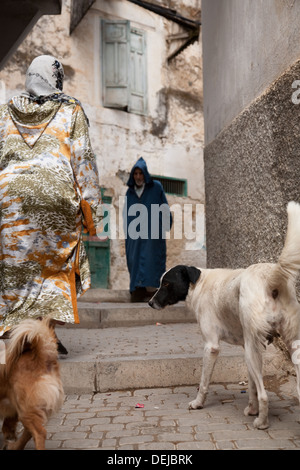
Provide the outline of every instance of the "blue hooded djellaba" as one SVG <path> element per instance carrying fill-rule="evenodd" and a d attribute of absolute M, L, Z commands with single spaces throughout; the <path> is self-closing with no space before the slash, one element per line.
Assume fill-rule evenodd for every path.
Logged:
<path fill-rule="evenodd" d="M 168 202 L 161 184 L 158 180 L 153 180 L 148 171 L 146 161 L 141 157 L 133 167 L 130 174 L 127 184 L 129 188 L 126 193 L 126 203 L 124 209 L 124 219 L 125 241 L 127 264 L 130 276 L 130 292 L 132 293 L 139 288 L 152 287 L 159 288 L 160 278 L 166 269 L 166 233 L 170 230 L 172 223 L 172 218 Z M 142 193 L 138 196 L 135 187 L 134 173 L 137 167 L 143 172 L 145 183 Z"/>

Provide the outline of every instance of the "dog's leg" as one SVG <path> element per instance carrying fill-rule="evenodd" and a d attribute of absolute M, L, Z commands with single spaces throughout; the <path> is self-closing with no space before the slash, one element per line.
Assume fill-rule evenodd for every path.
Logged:
<path fill-rule="evenodd" d="M 17 441 L 13 442 L 9 442 L 6 448 L 8 450 L 23 450 L 25 447 L 27 443 L 31 438 L 32 436 L 30 432 L 25 428 L 24 429 L 20 437 Z"/>
<path fill-rule="evenodd" d="M 298 397 L 300 403 L 300 348 L 300 342 L 298 338 L 300 337 L 300 334 L 297 335 L 297 338 L 295 338 L 291 341 L 288 341 L 285 337 L 285 332 L 283 332 L 282 336 L 283 342 L 287 347 L 290 358 L 294 366 L 295 372 L 296 372 L 297 390 Z"/>
<path fill-rule="evenodd" d="M 11 441 L 15 441 L 16 439 L 16 429 L 18 421 L 18 417 L 16 416 L 12 416 L 14 417 L 5 417 L 2 427 L 2 432 L 5 440 L 4 449 L 8 448 L 10 440 Z"/>
<path fill-rule="evenodd" d="M 25 432 L 24 436 L 21 436 L 22 442 L 27 442 L 30 438 L 32 436 L 34 440 L 36 450 L 45 450 L 46 433 L 47 435 L 44 425 L 47 419 L 43 412 L 39 410 L 36 410 L 20 417 L 20 420 L 24 426 L 24 432 Z"/>
<path fill-rule="evenodd" d="M 257 392 L 258 404 L 258 417 L 254 421 L 254 427 L 260 429 L 265 429 L 269 427 L 268 418 L 268 399 L 267 394 L 264 387 L 262 375 L 262 357 L 261 353 L 257 349 L 257 345 L 250 340 L 245 340 L 245 358 L 248 368 L 249 373 L 251 377 L 254 382 Z M 249 407 L 245 408 L 245 413 L 247 413 Z M 252 388 L 253 391 L 253 385 Z"/>
<path fill-rule="evenodd" d="M 299 405 L 300 403 L 300 365 L 298 364 L 294 364 L 295 371 L 296 373 L 297 389 L 298 398 L 299 400 Z"/>
<path fill-rule="evenodd" d="M 254 416 L 258 415 L 258 411 L 259 407 L 258 406 L 258 402 L 257 391 L 255 383 L 250 373 L 248 373 L 248 385 L 249 399 L 248 406 L 245 408 L 244 413 L 247 416 Z"/>
<path fill-rule="evenodd" d="M 219 345 L 206 344 L 204 350 L 203 364 L 202 371 L 201 379 L 198 393 L 196 399 L 189 403 L 189 409 L 199 409 L 203 408 L 204 404 L 208 391 L 209 385 L 213 371 L 215 363 L 219 353 Z"/>

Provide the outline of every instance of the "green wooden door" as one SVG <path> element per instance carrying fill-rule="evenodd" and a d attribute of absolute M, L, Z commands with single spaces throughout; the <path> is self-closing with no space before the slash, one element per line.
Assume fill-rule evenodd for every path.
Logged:
<path fill-rule="evenodd" d="M 83 240 L 89 261 L 91 274 L 91 288 L 109 288 L 110 263 L 110 240 L 100 242 L 96 236 L 89 236 L 89 234 L 83 234 Z M 103 203 L 107 204 L 111 204 L 111 198 L 103 196 Z M 107 217 L 107 212 L 105 212 L 103 216 Z"/>
<path fill-rule="evenodd" d="M 110 251 L 109 240 L 104 242 L 94 241 L 97 237 L 91 237 L 84 235 L 84 243 L 87 253 L 89 261 L 91 274 L 91 288 L 109 288 L 110 259 Z"/>

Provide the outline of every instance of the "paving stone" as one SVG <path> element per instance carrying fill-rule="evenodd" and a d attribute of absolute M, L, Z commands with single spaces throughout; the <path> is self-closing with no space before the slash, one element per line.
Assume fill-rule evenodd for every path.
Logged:
<path fill-rule="evenodd" d="M 200 450 L 277 449 L 300 449 L 300 438 L 299 409 L 294 404 L 294 395 L 286 396 L 284 400 L 279 395 L 274 395 L 270 404 L 270 427 L 266 430 L 258 430 L 253 428 L 254 417 L 247 417 L 231 403 L 220 404 L 219 399 L 212 398 L 205 409 L 193 411 L 180 407 L 183 397 L 194 394 L 194 386 L 184 387 L 135 390 L 115 392 L 109 396 L 109 402 L 105 393 L 85 395 L 67 396 L 59 416 L 53 417 L 48 424 L 48 432 L 47 449 L 104 449 L 112 451 L 124 450 L 171 451 L 187 450 L 193 452 Z M 224 384 L 213 384 L 210 388 L 214 398 L 220 394 L 224 399 Z M 172 395 L 172 407 L 167 399 L 160 405 L 155 405 L 157 397 L 167 397 Z M 136 402 L 144 403 L 144 408 L 135 409 Z M 122 399 L 126 396 L 131 405 L 123 404 Z M 77 411 L 72 407 L 84 403 L 85 408 L 80 407 Z M 276 407 L 277 399 L 285 406 Z M 229 392 L 231 393 L 236 384 L 231 384 Z M 280 410 L 279 417 L 274 415 Z M 32 442 L 30 448 L 34 448 Z M 111 409 L 113 404 L 115 409 Z"/>
<path fill-rule="evenodd" d="M 67 387 L 65 401 L 60 412 L 49 420 L 47 427 L 47 439 L 46 448 L 50 450 L 107 450 L 115 452 L 119 450 L 176 451 L 181 451 L 257 449 L 300 449 L 300 411 L 292 376 L 290 388 L 285 382 L 283 392 L 280 386 L 268 389 L 270 428 L 264 431 L 253 429 L 254 417 L 244 416 L 243 411 L 247 405 L 248 393 L 247 385 L 239 385 L 244 378 L 244 365 L 240 349 L 224 346 L 222 350 L 221 360 L 215 371 L 205 406 L 202 410 L 188 410 L 188 403 L 196 397 L 198 384 L 200 379 L 202 338 L 195 324 L 169 325 L 96 330 L 72 329 L 58 330 L 58 336 L 70 351 L 69 358 L 61 360 L 62 372 L 70 371 L 69 383 L 75 387 Z M 125 369 L 116 364 L 121 357 L 126 363 Z M 103 386 L 102 378 L 104 371 L 108 385 Z M 139 374 L 139 381 L 135 383 L 130 379 Z M 27 449 L 35 449 L 32 441 L 27 444 Z M 143 408 L 136 408 L 137 403 L 143 404 Z M 105 371 L 100 366 L 104 362 L 106 366 Z M 156 386 L 144 385 L 148 381 Z M 0 436 L 0 446 L 4 443 Z"/>
<path fill-rule="evenodd" d="M 247 439 L 245 440 L 237 440 L 236 443 L 238 449 L 245 450 L 247 449 L 252 450 L 268 450 L 272 449 L 281 450 L 289 450 L 297 448 L 292 441 L 284 439 Z"/>

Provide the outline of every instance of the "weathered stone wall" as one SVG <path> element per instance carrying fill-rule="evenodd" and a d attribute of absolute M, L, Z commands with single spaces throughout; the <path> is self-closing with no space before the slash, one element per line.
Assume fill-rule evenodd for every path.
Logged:
<path fill-rule="evenodd" d="M 66 75 L 64 91 L 80 100 L 90 120 L 90 133 L 92 145 L 97 158 L 101 185 L 106 188 L 106 195 L 110 196 L 119 222 L 119 198 L 126 193 L 126 182 L 132 166 L 141 155 L 146 159 L 150 173 L 158 175 L 186 179 L 188 183 L 188 193 L 186 198 L 168 197 L 169 203 L 189 204 L 204 206 L 204 188 L 203 145 L 204 137 L 202 103 L 202 54 L 201 39 L 186 49 L 171 62 L 167 63 L 168 47 L 168 35 L 178 32 L 180 28 L 176 24 L 124 0 L 96 0 L 71 35 L 69 34 L 70 22 L 70 0 L 63 0 L 62 15 L 42 17 L 0 73 L 0 82 L 6 85 L 6 99 L 24 90 L 25 74 L 28 66 L 35 56 L 42 54 L 52 54 L 62 61 Z M 130 20 L 133 25 L 146 31 L 147 36 L 148 80 L 148 116 L 141 116 L 103 107 L 101 85 L 101 18 L 122 19 Z M 204 235 L 201 242 L 185 239 L 175 240 L 171 238 L 167 243 L 168 267 L 183 261 L 205 264 Z M 111 243 L 111 288 L 126 289 L 130 283 L 126 264 L 124 239 L 113 239 Z M 171 8 L 177 8 L 182 14 L 199 20 L 200 0 L 170 0 L 163 3 Z M 204 232 L 204 210 L 201 219 L 201 232 Z"/>
<path fill-rule="evenodd" d="M 292 94 L 296 91 L 292 86 L 295 80 L 300 80 L 300 61 L 298 61 L 284 73 L 222 131 L 213 142 L 206 146 L 204 156 L 206 196 L 207 263 L 209 267 L 244 267 L 250 264 L 263 261 L 276 261 L 283 245 L 287 222 L 286 205 L 291 199 L 300 202 L 300 106 L 292 102 Z"/>

